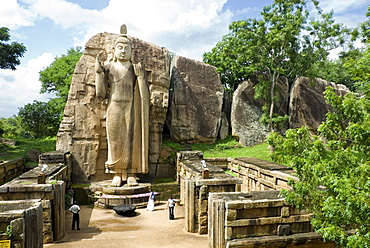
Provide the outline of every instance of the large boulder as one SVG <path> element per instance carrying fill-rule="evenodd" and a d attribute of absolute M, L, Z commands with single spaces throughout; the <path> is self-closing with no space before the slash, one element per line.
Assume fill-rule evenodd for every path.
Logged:
<path fill-rule="evenodd" d="M 111 179 L 111 175 L 105 173 L 105 169 L 104 165 L 107 158 L 107 145 L 105 125 L 105 118 L 107 105 L 107 101 L 100 101 L 96 95 L 95 86 L 95 72 L 94 65 L 97 54 L 104 49 L 107 53 L 109 57 L 112 53 L 113 43 L 119 34 L 99 33 L 91 38 L 86 45 L 84 53 L 77 65 L 75 69 L 63 118 L 57 137 L 57 150 L 70 151 L 73 157 L 72 172 L 72 181 L 79 182 L 97 181 Z M 150 124 L 149 137 L 149 174 L 153 174 L 156 170 L 155 166 L 157 162 L 161 148 L 162 136 L 162 132 L 165 120 L 168 104 L 168 96 L 170 81 L 170 56 L 168 50 L 164 48 L 138 39 L 131 36 L 132 42 L 132 59 L 133 63 L 142 62 L 147 73 L 150 93 L 150 112 L 149 120 Z"/>
<path fill-rule="evenodd" d="M 171 79 L 171 86 L 169 102 L 169 108 L 167 116 L 167 124 L 170 131 L 171 139 L 177 142 L 193 143 L 206 142 L 215 142 L 217 138 L 220 126 L 224 91 L 219 76 L 214 67 L 201 62 L 177 56 L 173 60 Z"/>
<path fill-rule="evenodd" d="M 10 146 L 14 146 L 18 143 L 17 141 L 12 139 L 0 138 L 0 144 L 2 144 Z"/>
<path fill-rule="evenodd" d="M 267 80 L 260 78 L 264 76 L 256 75 L 239 85 L 233 96 L 231 111 L 231 121 L 232 135 L 238 139 L 240 144 L 247 146 L 253 146 L 264 142 L 269 132 L 268 127 L 260 122 L 260 119 L 262 115 L 262 108 L 266 101 L 262 99 L 255 99 L 255 94 L 254 87 L 258 84 L 260 80 Z M 274 107 L 275 113 L 286 116 L 288 103 L 287 100 L 289 93 L 288 86 L 288 82 L 286 78 L 280 78 L 277 83 L 277 89 L 276 93 L 280 101 L 276 101 Z"/>
<path fill-rule="evenodd" d="M 332 87 L 337 94 L 342 96 L 349 93 L 349 89 L 343 85 L 330 82 L 318 78 L 314 80 L 304 77 L 299 77 L 296 81 L 292 87 L 290 97 L 289 109 L 290 113 L 289 126 L 291 128 L 298 128 L 302 126 L 307 126 L 312 133 L 316 133 L 318 127 L 325 119 L 326 113 L 330 110 L 330 106 L 326 103 L 323 92 L 325 91 L 327 87 Z"/>

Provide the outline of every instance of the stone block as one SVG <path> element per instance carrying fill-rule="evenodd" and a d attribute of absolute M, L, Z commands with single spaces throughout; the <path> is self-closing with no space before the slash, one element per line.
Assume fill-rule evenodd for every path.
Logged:
<path fill-rule="evenodd" d="M 227 221 L 231 221 L 236 220 L 237 216 L 237 210 L 231 209 L 227 209 L 226 214 Z"/>
<path fill-rule="evenodd" d="M 44 221 L 43 228 L 43 233 L 52 233 L 52 224 L 50 223 L 45 223 Z"/>
<path fill-rule="evenodd" d="M 200 215 L 199 218 L 199 225 L 202 226 L 207 226 L 208 224 L 208 215 L 204 214 L 206 215 Z"/>
<path fill-rule="evenodd" d="M 6 193 L 10 190 L 8 189 L 10 188 L 3 186 L 1 187 L 0 188 L 0 193 Z"/>
<path fill-rule="evenodd" d="M 286 217 L 290 216 L 290 212 L 289 209 L 290 209 L 287 205 L 286 207 L 282 207 L 281 210 L 281 217 Z"/>
<path fill-rule="evenodd" d="M 278 225 L 277 230 L 277 234 L 278 236 L 282 236 L 289 235 L 290 233 L 290 224 L 281 224 L 283 225 Z"/>
<path fill-rule="evenodd" d="M 203 213 L 207 213 L 208 207 L 208 200 L 200 200 L 199 211 L 199 212 Z"/>
<path fill-rule="evenodd" d="M 207 168 L 206 168 L 202 170 L 202 179 L 209 179 L 210 177 L 210 170 Z"/>
<path fill-rule="evenodd" d="M 53 242 L 53 238 L 52 233 L 44 233 L 43 236 L 43 241 L 44 245 L 45 243 L 49 243 Z"/>

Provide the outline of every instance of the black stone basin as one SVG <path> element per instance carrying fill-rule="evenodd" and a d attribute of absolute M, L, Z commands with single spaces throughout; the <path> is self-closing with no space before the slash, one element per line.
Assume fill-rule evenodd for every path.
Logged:
<path fill-rule="evenodd" d="M 135 215 L 136 206 L 128 204 L 121 204 L 123 205 L 118 205 L 113 207 L 113 209 L 117 214 L 130 217 Z"/>

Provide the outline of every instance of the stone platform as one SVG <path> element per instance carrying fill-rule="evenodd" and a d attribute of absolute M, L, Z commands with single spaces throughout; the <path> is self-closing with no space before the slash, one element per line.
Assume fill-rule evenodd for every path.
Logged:
<path fill-rule="evenodd" d="M 105 180 L 107 181 L 93 182 L 89 188 L 93 194 L 88 197 L 94 202 L 95 206 L 101 206 L 105 208 L 111 208 L 119 205 L 128 204 L 138 206 L 142 205 L 146 205 L 150 195 L 149 190 L 151 185 L 146 183 L 141 183 L 137 186 L 127 186 L 127 184 L 120 187 L 110 187 L 111 180 Z M 160 193 L 156 193 L 157 196 Z"/>
<path fill-rule="evenodd" d="M 90 187 L 90 191 L 95 192 L 101 192 L 102 194 L 117 195 L 131 195 L 136 194 L 145 193 L 149 192 L 150 184 L 146 183 L 141 183 L 140 182 L 138 186 L 129 186 L 126 184 L 120 187 L 114 187 L 110 186 L 112 182 L 112 180 L 105 180 L 107 181 L 93 182 Z"/>

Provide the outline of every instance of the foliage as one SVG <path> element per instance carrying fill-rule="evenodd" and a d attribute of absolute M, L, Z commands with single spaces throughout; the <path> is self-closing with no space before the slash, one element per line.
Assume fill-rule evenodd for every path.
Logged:
<path fill-rule="evenodd" d="M 68 96 L 68 94 L 74 70 L 76 65 L 83 53 L 80 46 L 75 48 L 70 48 L 67 53 L 55 58 L 55 59 L 50 66 L 39 72 L 39 80 L 42 84 L 42 87 L 40 93 L 55 93 L 58 98 L 52 99 L 53 103 L 51 104 L 55 105 L 55 110 L 58 110 L 62 115 Z"/>
<path fill-rule="evenodd" d="M 9 225 L 6 227 L 6 233 L 8 237 L 11 237 L 13 233 L 13 226 Z"/>
<path fill-rule="evenodd" d="M 21 125 L 26 132 L 26 138 L 33 138 L 37 139 L 42 138 L 51 137 L 55 136 L 58 130 L 59 126 L 59 121 L 60 113 L 55 110 L 54 106 L 48 103 L 37 101 L 36 100 L 31 104 L 27 104 L 23 107 L 19 109 L 18 115 L 21 119 Z"/>
<path fill-rule="evenodd" d="M 348 94 L 342 97 L 335 94 L 331 87 L 325 93 L 326 100 L 334 109 L 327 113 L 326 120 L 319 127 L 320 136 L 311 136 L 307 128 L 303 127 L 298 129 L 287 131 L 285 137 L 273 132 L 266 141 L 274 148 L 273 159 L 277 162 L 289 162 L 290 166 L 295 169 L 299 180 L 298 182 L 290 181 L 293 190 L 283 192 L 288 202 L 301 208 L 305 208 L 313 214 L 312 223 L 317 232 L 322 234 L 325 239 L 334 241 L 342 247 L 370 247 L 370 152 L 369 148 L 370 144 L 370 93 L 359 97 L 353 94 Z M 352 235 L 347 235 L 347 231 L 352 229 L 356 232 Z"/>
<path fill-rule="evenodd" d="M 20 64 L 20 62 L 19 58 L 23 57 L 23 55 L 26 51 L 26 47 L 21 43 L 16 42 L 8 43 L 10 39 L 9 29 L 5 27 L 1 27 L 3 28 L 0 28 L 0 69 L 7 69 L 16 70 L 16 66 Z"/>
<path fill-rule="evenodd" d="M 54 137 L 50 138 L 39 140 L 17 139 L 18 142 L 17 142 L 16 146 L 11 147 L 6 145 L 0 146 L 0 160 L 2 161 L 16 159 L 22 157 L 26 157 L 27 155 L 27 151 L 31 149 L 35 149 L 43 153 L 46 152 L 55 151 L 56 147 L 56 138 Z"/>
<path fill-rule="evenodd" d="M 348 41 L 349 31 L 340 24 L 334 24 L 333 13 L 323 13 L 319 6 L 318 1 L 292 0 L 275 0 L 271 6 L 264 7 L 261 20 L 250 19 L 233 22 L 228 29 L 232 31 L 221 40 L 211 52 L 204 54 L 204 62 L 216 66 L 225 87 L 232 91 L 242 82 L 256 72 L 260 72 L 260 86 L 255 88 L 256 95 L 267 100 L 268 104 L 267 113 L 270 129 L 274 130 L 274 122 L 283 120 L 281 119 L 274 120 L 274 103 L 277 99 L 277 82 L 281 76 L 287 77 L 290 86 L 298 76 L 305 76 L 314 77 L 313 65 L 320 63 L 326 59 L 329 51 Z M 312 3 L 316 12 L 310 16 L 308 2 Z M 316 15 L 317 19 L 312 18 Z"/>
<path fill-rule="evenodd" d="M 364 43 L 369 43 L 370 41 L 370 6 L 369 6 L 366 14 L 367 20 L 359 25 L 358 31 L 360 36 L 361 36 L 363 44 Z"/>
<path fill-rule="evenodd" d="M 370 41 L 368 41 L 368 43 L 365 48 L 364 47 L 361 51 L 359 48 L 359 55 L 355 57 L 350 57 L 345 61 L 344 66 L 344 67 L 349 73 L 352 77 L 352 79 L 354 82 L 354 87 L 355 87 L 357 91 L 363 91 L 367 89 L 369 84 L 370 84 Z"/>
<path fill-rule="evenodd" d="M 13 115 L 13 117 L 9 118 L 0 118 L 0 137 L 7 138 L 14 138 L 21 137 L 21 135 L 25 133 L 24 129 L 21 126 L 21 118 L 18 116 Z"/>

